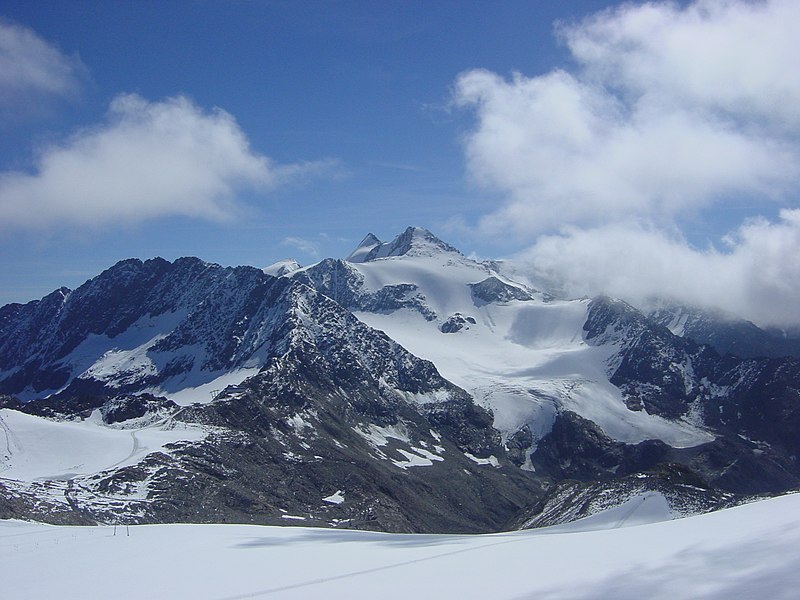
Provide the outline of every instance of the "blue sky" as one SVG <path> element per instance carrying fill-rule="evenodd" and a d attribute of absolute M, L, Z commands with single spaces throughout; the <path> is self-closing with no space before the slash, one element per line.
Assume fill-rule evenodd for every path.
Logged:
<path fill-rule="evenodd" d="M 520 257 L 535 275 L 560 279 L 574 294 L 609 291 L 638 301 L 672 288 L 685 301 L 723 307 L 762 322 L 795 323 L 800 317 L 789 303 L 800 268 L 785 256 L 795 249 L 798 138 L 796 67 L 796 1 L 618 4 L 606 1 L 530 2 L 3 2 L 0 27 L 0 303 L 34 299 L 63 284 L 73 288 L 121 258 L 194 255 L 223 264 L 264 266 L 289 255 L 305 265 L 325 256 L 344 256 L 369 230 L 386 239 L 411 224 L 424 225 L 469 254 Z M 752 290 L 753 272 L 763 277 L 765 259 L 774 273 L 759 289 L 782 294 L 779 305 L 763 309 L 763 293 Z M 709 274 L 725 278 L 709 287 Z"/>

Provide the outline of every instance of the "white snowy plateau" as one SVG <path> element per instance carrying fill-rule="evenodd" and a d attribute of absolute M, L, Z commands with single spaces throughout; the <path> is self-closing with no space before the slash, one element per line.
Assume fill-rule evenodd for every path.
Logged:
<path fill-rule="evenodd" d="M 570 524 L 550 528 L 486 535 L 415 535 L 304 528 L 239 525 L 152 525 L 124 527 L 65 527 L 15 521 L 0 521 L 0 597 L 11 599 L 43 600 L 144 599 L 240 600 L 255 598 L 306 599 L 397 599 L 420 598 L 457 599 L 616 600 L 749 599 L 794 600 L 800 587 L 800 494 L 789 495 L 693 517 L 671 520 L 663 496 L 651 493 L 632 498 L 623 505 Z"/>

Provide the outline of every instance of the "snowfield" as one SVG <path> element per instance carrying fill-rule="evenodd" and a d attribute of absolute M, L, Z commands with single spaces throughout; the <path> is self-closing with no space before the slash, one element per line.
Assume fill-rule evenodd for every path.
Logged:
<path fill-rule="evenodd" d="M 404 535 L 338 530 L 238 525 L 154 525 L 126 528 L 94 527 L 60 527 L 15 521 L 0 521 L 1 597 L 12 599 L 188 599 L 229 600 L 251 598 L 338 598 L 537 599 L 746 599 L 750 598 L 795 599 L 800 585 L 800 494 L 785 496 L 704 515 L 672 520 L 662 496 L 651 493 L 631 499 L 624 505 L 568 525 L 538 530 L 474 536 L 438 535 Z"/>
<path fill-rule="evenodd" d="M 68 480 L 75 477 L 93 474 L 104 470 L 138 464 L 147 454 L 164 450 L 165 445 L 181 441 L 199 441 L 208 435 L 208 429 L 176 422 L 169 418 L 137 428 L 135 421 L 111 426 L 103 423 L 97 409 L 88 420 L 77 421 L 56 421 L 7 409 L 0 409 L 0 478 L 13 479 L 21 481 L 48 480 Z"/>

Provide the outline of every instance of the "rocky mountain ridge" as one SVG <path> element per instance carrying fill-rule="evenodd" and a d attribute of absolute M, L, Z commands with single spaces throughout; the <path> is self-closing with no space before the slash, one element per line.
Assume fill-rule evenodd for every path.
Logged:
<path fill-rule="evenodd" d="M 506 277 L 490 264 L 474 262 L 426 230 L 411 227 L 386 244 L 369 234 L 347 260 L 327 259 L 303 269 L 285 260 L 274 269 L 225 268 L 195 259 L 122 261 L 74 291 L 60 289 L 37 302 L 0 307 L 0 422 L 7 447 L 0 461 L 0 515 L 68 522 L 175 521 L 296 523 L 403 531 L 491 531 L 519 525 L 553 522 L 554 505 L 567 514 L 585 514 L 564 504 L 570 497 L 589 507 L 604 504 L 591 498 L 625 497 L 632 477 L 650 472 L 640 483 L 679 495 L 689 487 L 704 489 L 695 505 L 710 508 L 745 494 L 780 492 L 800 486 L 798 451 L 800 367 L 793 357 L 741 359 L 676 335 L 661 322 L 614 298 L 560 300 Z M 99 440 L 120 454 L 92 467 L 70 457 L 36 466 L 30 457 L 34 432 L 44 426 L 56 446 L 63 432 Z M 581 494 L 563 494 L 570 481 L 580 483 Z"/>
<path fill-rule="evenodd" d="M 744 358 L 780 358 L 788 356 L 800 357 L 800 335 L 795 331 L 786 331 L 773 328 L 763 329 L 751 322 L 723 312 L 686 306 L 662 301 L 646 312 L 649 319 L 670 329 L 673 334 L 713 347 L 720 355 L 731 354 Z"/>

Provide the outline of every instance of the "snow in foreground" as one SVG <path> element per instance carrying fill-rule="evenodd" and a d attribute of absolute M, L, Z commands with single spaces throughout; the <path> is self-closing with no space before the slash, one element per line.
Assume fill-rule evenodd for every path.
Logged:
<path fill-rule="evenodd" d="M 0 557 L 2 598 L 228 599 L 243 598 L 528 598 L 545 599 L 738 598 L 796 599 L 800 578 L 800 493 L 705 515 L 633 526 L 623 510 L 593 517 L 591 522 L 534 531 L 478 536 L 380 534 L 350 531 L 232 525 L 163 525 L 131 527 L 129 537 L 121 527 L 114 536 L 110 527 L 60 527 L 0 520 Z M 661 498 L 652 494 L 629 506 L 646 517 L 658 518 Z"/>

